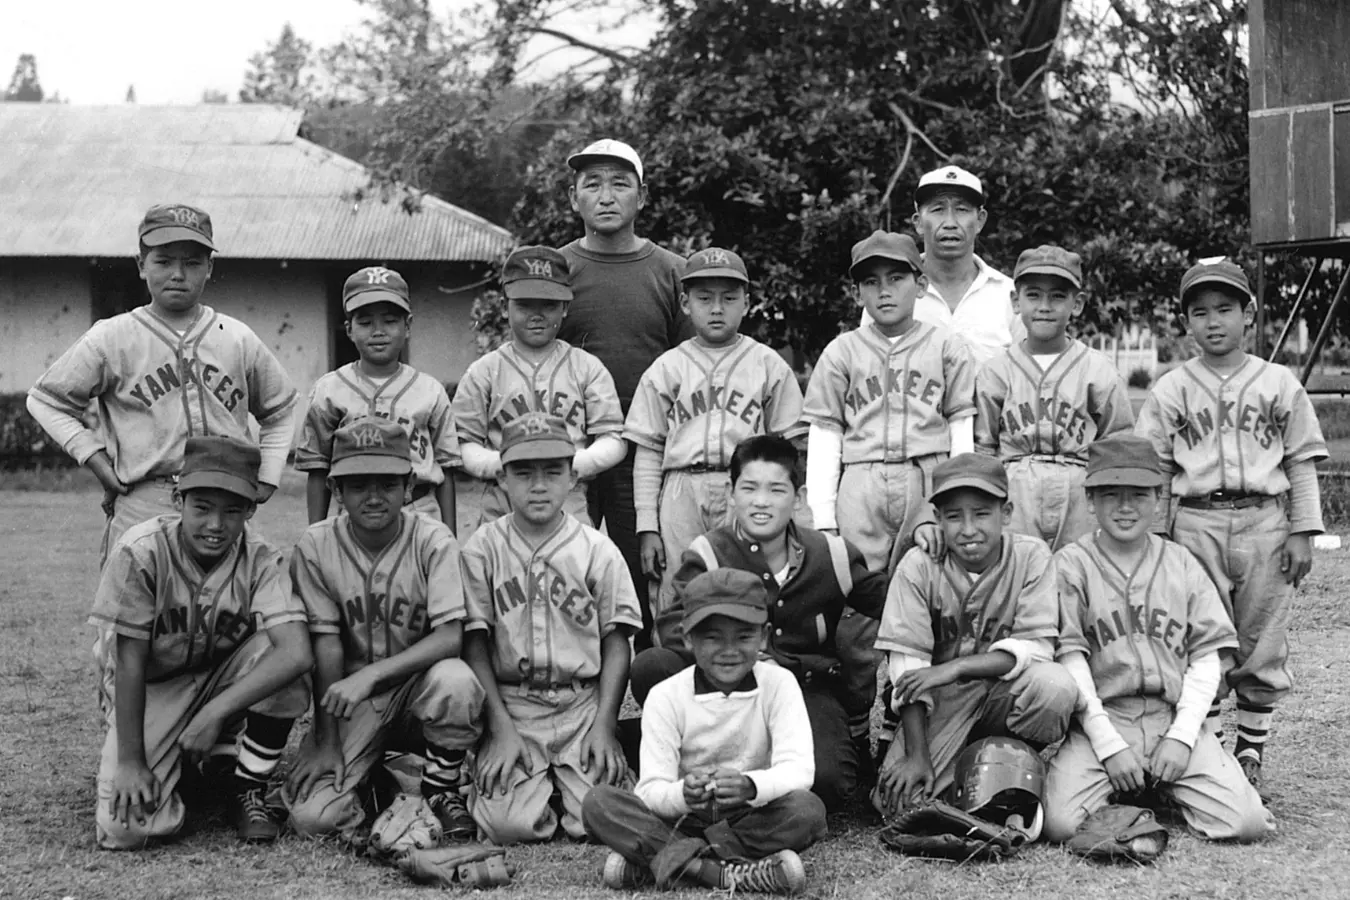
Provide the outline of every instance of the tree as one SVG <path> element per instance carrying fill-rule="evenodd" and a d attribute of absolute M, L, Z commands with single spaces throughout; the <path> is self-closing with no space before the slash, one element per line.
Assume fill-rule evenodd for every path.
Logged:
<path fill-rule="evenodd" d="M 202 93 L 200 102 L 204 104 L 226 104 L 230 101 L 226 92 L 211 88 L 205 88 Z"/>
<path fill-rule="evenodd" d="M 307 107 L 313 100 L 316 82 L 311 63 L 313 47 L 311 43 L 297 36 L 291 25 L 287 22 L 282 28 L 279 38 L 264 50 L 251 56 L 238 99 L 244 103 L 271 103 L 297 107 Z"/>
<path fill-rule="evenodd" d="M 45 95 L 38 75 L 36 59 L 33 54 L 20 54 L 9 86 L 3 99 L 8 102 L 41 102 Z"/>
<path fill-rule="evenodd" d="M 137 102 L 136 93 L 134 84 L 128 85 L 128 88 L 125 97 L 125 102 L 133 104 Z"/>

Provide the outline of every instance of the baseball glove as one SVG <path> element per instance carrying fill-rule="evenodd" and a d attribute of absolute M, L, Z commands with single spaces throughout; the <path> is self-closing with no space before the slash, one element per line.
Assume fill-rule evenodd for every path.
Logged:
<path fill-rule="evenodd" d="M 415 849 L 429 849 L 439 846 L 443 836 L 442 827 L 433 810 L 422 797 L 404 793 L 397 795 L 392 803 L 374 822 L 369 840 L 369 850 L 375 856 L 396 857 Z"/>
<path fill-rule="evenodd" d="M 398 866 L 415 881 L 445 887 L 456 885 L 481 889 L 509 884 L 516 867 L 507 863 L 503 848 L 487 844 L 474 843 L 454 845 L 430 849 L 412 849 L 398 861 Z"/>
<path fill-rule="evenodd" d="M 1028 841 L 1024 831 L 979 819 L 939 799 L 908 808 L 895 817 L 880 833 L 880 839 L 888 847 L 902 854 L 962 861 L 973 860 L 1001 860 L 1014 854 Z"/>
<path fill-rule="evenodd" d="M 1151 863 L 1165 851 L 1169 838 L 1167 830 L 1157 822 L 1153 812 L 1140 807 L 1120 805 L 1108 805 L 1096 811 L 1085 820 L 1065 845 L 1072 851 L 1088 858 L 1111 862 Z"/>

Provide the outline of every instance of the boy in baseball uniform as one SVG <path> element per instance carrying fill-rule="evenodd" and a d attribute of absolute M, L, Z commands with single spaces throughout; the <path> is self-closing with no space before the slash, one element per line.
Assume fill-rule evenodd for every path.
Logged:
<path fill-rule="evenodd" d="M 582 812 L 588 834 L 611 849 L 602 874 L 606 887 L 629 890 L 653 884 L 663 890 L 683 883 L 733 891 L 790 894 L 805 887 L 806 875 L 798 853 L 827 835 L 823 801 L 809 790 L 814 772 L 810 717 L 797 679 L 789 670 L 762 658 L 770 643 L 770 594 L 759 575 L 731 567 L 696 574 L 683 589 L 682 629 L 695 663 L 652 688 L 644 710 L 641 749 L 641 779 L 632 791 L 599 784 L 586 796 Z"/>
<path fill-rule="evenodd" d="M 684 554 L 674 577 L 674 603 L 657 620 L 658 647 L 638 653 L 631 677 L 634 699 L 642 705 L 653 686 L 693 662 L 689 641 L 683 629 L 685 586 L 703 572 L 737 569 L 752 573 L 768 592 L 767 656 L 796 676 L 804 697 L 815 745 L 815 778 L 812 789 L 831 811 L 845 807 L 856 789 L 860 767 L 871 761 L 868 735 L 871 700 L 848 691 L 857 674 L 848 672 L 837 644 L 837 626 L 845 609 L 856 609 L 873 620 L 880 617 L 886 598 L 888 580 L 884 572 L 869 571 L 861 553 L 839 537 L 799 526 L 793 519 L 794 508 L 802 500 L 799 454 L 790 441 L 776 435 L 756 435 L 738 445 L 731 459 L 733 523 L 698 536 Z"/>
<path fill-rule="evenodd" d="M 1167 476 L 1163 498 L 1179 500 L 1170 535 L 1200 558 L 1237 629 L 1238 647 L 1225 657 L 1225 674 L 1209 715 L 1217 731 L 1220 701 L 1230 690 L 1236 694 L 1238 735 L 1235 753 L 1249 779 L 1257 785 L 1275 706 L 1290 690 L 1287 631 L 1294 591 L 1311 568 L 1310 537 L 1324 530 L 1315 464 L 1329 455 L 1314 409 L 1304 388 L 1287 368 L 1249 355 L 1243 350 L 1244 333 L 1253 321 L 1254 303 L 1244 271 L 1228 260 L 1216 260 L 1194 265 L 1181 279 L 1180 306 L 1202 354 L 1159 378 L 1141 410 L 1135 431 L 1152 442 Z"/>
<path fill-rule="evenodd" d="M 740 256 L 721 248 L 708 248 L 689 256 L 682 279 L 681 307 L 694 325 L 695 336 L 660 356 L 641 378 L 625 422 L 624 436 L 635 445 L 634 495 L 644 574 L 661 585 L 654 614 L 658 615 L 672 603 L 671 579 L 684 551 L 702 533 L 731 523 L 729 462 L 736 445 L 749 436 L 768 433 L 792 439 L 803 435 L 801 390 L 792 369 L 777 352 L 738 331 L 748 305 L 748 274 Z"/>
<path fill-rule="evenodd" d="M 947 550 L 939 562 L 918 546 L 902 557 L 892 579 L 875 647 L 888 655 L 892 709 L 899 715 L 904 739 L 890 744 L 872 800 L 884 815 L 942 794 L 952 782 L 955 760 L 966 744 L 983 737 L 1012 736 L 1039 750 L 1064 736 L 1079 692 L 1069 673 L 1053 661 L 1059 611 L 1051 555 L 1043 540 L 1007 531 L 1009 516 L 1007 474 L 998 459 L 969 452 L 946 460 L 934 469 L 932 499 Z"/>
<path fill-rule="evenodd" d="M 1055 554 L 1061 627 L 1057 656 L 1078 685 L 1079 697 L 1074 725 L 1048 766 L 1043 799 L 1046 839 L 1067 842 L 1090 817 L 1110 804 L 1113 796 L 1154 788 L 1171 797 L 1192 831 L 1205 839 L 1253 841 L 1272 831 L 1271 818 L 1237 762 L 1202 724 L 1222 677 L 1220 653 L 1237 646 L 1236 635 L 1215 587 L 1197 559 L 1186 548 L 1149 533 L 1157 517 L 1165 513 L 1160 501 L 1167 479 L 1152 445 L 1142 437 L 1119 435 L 1091 445 L 1085 483 L 1099 529 Z"/>
<path fill-rule="evenodd" d="M 556 790 L 561 800 L 561 828 L 574 839 L 584 838 L 580 808 L 585 795 L 595 784 L 619 784 L 628 780 L 628 769 L 615 732 L 617 716 L 627 684 L 630 661 L 629 637 L 642 626 L 641 611 L 622 555 L 610 539 L 566 513 L 564 503 L 576 480 L 571 463 L 576 451 L 574 437 L 562 417 L 528 412 L 503 426 L 500 481 L 512 512 L 481 526 L 464 545 L 462 567 L 468 605 L 464 657 L 484 691 L 483 736 L 476 753 L 476 792 L 472 812 L 482 833 L 495 844 L 549 840 L 559 827 L 559 816 L 549 801 Z"/>
<path fill-rule="evenodd" d="M 346 333 L 358 351 L 359 359 L 319 378 L 313 385 L 295 456 L 295 468 L 307 472 L 307 506 L 310 524 L 326 519 L 332 495 L 329 483 L 334 432 L 357 418 L 369 416 L 396 422 L 409 433 L 413 468 L 408 498 L 413 508 L 456 529 L 455 467 L 460 466 L 460 450 L 446 389 L 436 379 L 401 362 L 409 337 L 412 321 L 409 284 L 393 269 L 377 266 L 357 270 L 344 283 L 343 300 Z"/>
<path fill-rule="evenodd" d="M 597 357 L 556 338 L 572 298 L 568 260 L 558 251 L 542 246 L 526 246 L 513 251 L 504 264 L 501 279 L 512 340 L 473 362 L 458 385 L 452 406 L 466 471 L 481 481 L 481 522 L 495 519 L 511 510 L 498 481 L 503 469 L 500 454 L 503 426 L 529 411 L 560 416 L 567 425 L 577 451 L 572 464 L 578 481 L 565 502 L 566 513 L 589 525 L 586 481 L 622 462 L 628 449 L 622 438 L 623 420 L 614 379 Z"/>
<path fill-rule="evenodd" d="M 270 841 L 279 835 L 263 801 L 269 777 L 280 758 L 292 726 L 309 704 L 305 674 L 313 664 L 301 606 L 290 595 L 282 556 L 245 525 L 256 507 L 260 453 L 254 445 L 225 437 L 188 437 L 174 498 L 176 511 L 132 526 L 114 546 L 103 569 L 90 621 L 101 630 L 95 652 L 100 674 L 100 704 L 108 729 L 99 766 L 96 817 L 97 842 L 104 849 L 139 849 L 153 839 L 174 836 L 184 823 L 185 809 L 178 788 L 185 765 L 199 766 L 211 757 L 235 754 L 231 819 L 243 841 Z M 233 736 L 242 719 L 243 737 Z"/>
<path fill-rule="evenodd" d="M 992 358 L 977 373 L 975 432 L 976 450 L 999 457 L 1008 471 L 1011 508 L 1010 530 L 1044 539 L 1054 551 L 1078 539 L 1094 527 L 1083 486 L 1088 446 L 1093 440 L 1131 429 L 1134 419 L 1124 379 L 1108 357 L 1068 336 L 1069 321 L 1083 310 L 1081 256 L 1054 245 L 1043 245 L 1020 254 L 1014 272 L 1013 304 L 1025 327 L 1026 337 Z"/>
<path fill-rule="evenodd" d="M 258 420 L 261 461 L 256 502 L 266 502 L 279 483 L 293 435 L 292 418 L 297 395 L 291 381 L 271 351 L 247 325 L 200 302 L 212 272 L 214 247 L 212 222 L 206 211 L 180 203 L 150 207 L 139 225 L 138 269 L 151 303 L 98 322 L 48 368 L 28 393 L 27 407 L 31 415 L 65 451 L 93 472 L 105 489 L 104 510 L 108 519 L 100 555 L 104 559 L 129 526 L 175 510 L 173 477 L 182 469 L 187 438 L 212 435 L 251 441 L 249 415 Z M 84 420 L 91 403 L 96 405 L 101 428 L 92 430 Z"/>
<path fill-rule="evenodd" d="M 460 656 L 465 608 L 458 543 L 447 525 L 402 505 L 416 457 L 405 427 L 391 420 L 366 418 L 338 428 L 332 435 L 329 476 L 342 512 L 310 526 L 296 545 L 291 565 L 295 596 L 307 610 L 315 660 L 313 728 L 290 773 L 283 797 L 294 829 L 304 835 L 337 834 L 352 840 L 369 818 L 359 792 L 389 749 L 412 728 L 424 739 L 421 796 L 450 839 L 472 838 L 475 829 L 460 788 L 465 754 L 478 738 L 483 692 Z"/>

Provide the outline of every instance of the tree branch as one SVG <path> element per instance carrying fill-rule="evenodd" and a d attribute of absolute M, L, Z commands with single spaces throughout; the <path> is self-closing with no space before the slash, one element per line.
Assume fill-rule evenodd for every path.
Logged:
<path fill-rule="evenodd" d="M 522 30 L 530 33 L 550 36 L 576 47 L 587 50 L 624 66 L 631 66 L 634 62 L 633 58 L 613 49 L 583 40 L 567 33 L 550 27 L 537 26 L 525 26 Z"/>

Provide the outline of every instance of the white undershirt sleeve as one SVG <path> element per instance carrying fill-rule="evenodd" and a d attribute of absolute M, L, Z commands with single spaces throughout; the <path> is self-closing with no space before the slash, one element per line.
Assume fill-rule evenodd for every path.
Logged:
<path fill-rule="evenodd" d="M 573 468 L 578 478 L 590 478 L 615 466 L 626 456 L 627 444 L 616 435 L 606 434 L 596 438 L 591 445 L 576 452 L 573 462 Z"/>
<path fill-rule="evenodd" d="M 288 413 L 266 424 L 259 423 L 259 438 L 260 462 L 259 481 L 274 486 L 279 486 L 294 435 L 294 419 L 297 409 L 293 406 Z"/>
<path fill-rule="evenodd" d="M 26 399 L 27 410 L 36 422 L 79 464 L 84 465 L 95 453 L 106 448 L 94 431 L 88 428 L 79 418 L 49 404 L 31 392 Z"/>
<path fill-rule="evenodd" d="M 648 532 L 659 533 L 659 499 L 663 480 L 662 455 L 659 451 L 636 445 L 634 459 L 633 480 L 634 503 L 637 533 Z M 678 561 L 667 560 L 667 565 L 676 565 Z"/>
<path fill-rule="evenodd" d="M 1077 709 L 1083 729 L 1098 759 L 1103 761 L 1128 748 L 1127 743 L 1111 722 L 1097 693 L 1086 654 L 1072 651 L 1058 660 L 1070 673 L 1079 689 Z"/>
<path fill-rule="evenodd" d="M 1183 677 L 1181 694 L 1177 704 L 1173 722 L 1165 736 L 1179 741 L 1189 747 L 1193 746 L 1210 708 L 1213 699 L 1217 692 L 1222 672 L 1222 668 L 1218 652 L 1214 651 L 1190 660 Z"/>
<path fill-rule="evenodd" d="M 837 529 L 836 503 L 842 466 L 843 435 L 839 432 L 814 424 L 810 426 L 808 437 L 806 477 L 807 501 L 812 514 L 814 527 L 818 529 Z"/>
<path fill-rule="evenodd" d="M 502 473 L 502 466 L 499 452 L 469 441 L 462 441 L 460 446 L 463 470 L 477 479 L 494 480 Z"/>
<path fill-rule="evenodd" d="M 964 453 L 974 452 L 974 435 L 973 430 L 974 420 L 973 416 L 965 416 L 958 419 L 949 421 L 949 431 L 952 456 Z"/>

